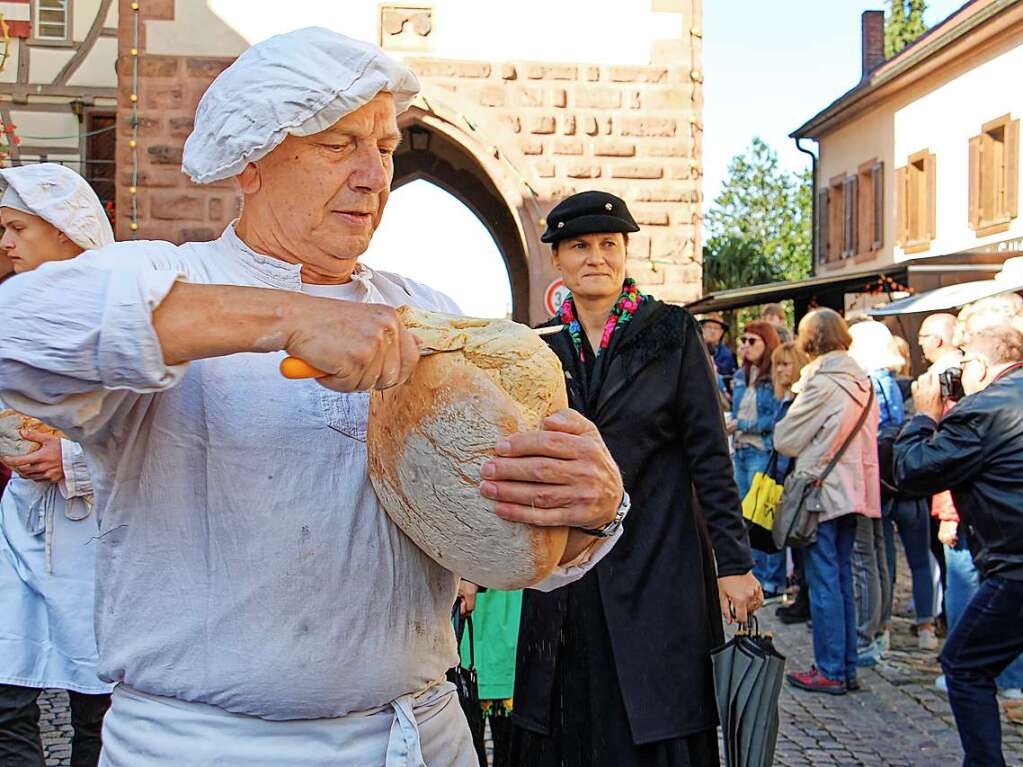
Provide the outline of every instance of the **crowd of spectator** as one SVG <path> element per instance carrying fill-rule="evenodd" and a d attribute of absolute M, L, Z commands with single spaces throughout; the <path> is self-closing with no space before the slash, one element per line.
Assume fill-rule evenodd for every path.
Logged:
<path fill-rule="evenodd" d="M 949 695 L 968 765 L 1002 765 L 998 702 L 1023 699 L 1023 394 L 1023 297 L 1010 292 L 984 298 L 953 313 L 935 313 L 923 319 L 915 342 L 926 367 L 914 382 L 911 344 L 883 323 L 864 316 L 818 308 L 802 316 L 794 342 L 780 305 L 764 306 L 759 320 L 743 324 L 733 352 L 728 345 L 730 325 L 719 313 L 700 318 L 717 373 L 727 428 L 732 437 L 735 479 L 741 493 L 747 493 L 757 472 L 767 472 L 780 483 L 792 472 L 816 475 L 836 456 L 836 467 L 823 481 L 817 538 L 811 545 L 780 552 L 755 552 L 755 572 L 769 600 L 787 600 L 775 612 L 786 624 L 811 620 L 815 665 L 788 675 L 789 684 L 804 690 L 839 695 L 860 689 L 856 669 L 881 663 L 890 649 L 897 548 L 900 544 L 912 583 L 912 628 L 918 652 L 935 653 L 947 636 L 939 658 L 944 672 L 934 684 Z"/>

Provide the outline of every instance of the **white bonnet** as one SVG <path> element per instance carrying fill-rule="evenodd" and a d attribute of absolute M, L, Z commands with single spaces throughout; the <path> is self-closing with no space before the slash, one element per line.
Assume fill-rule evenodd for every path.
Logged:
<path fill-rule="evenodd" d="M 48 222 L 85 250 L 101 248 L 114 242 L 114 236 L 109 220 L 97 195 L 81 175 L 57 163 L 39 163 L 0 169 L 0 193 L 7 193 L 10 188 L 16 193 L 14 208 L 24 209 Z"/>
<path fill-rule="evenodd" d="M 238 175 L 248 163 L 258 160 L 278 146 L 289 133 L 302 136 L 320 132 L 365 104 L 381 92 L 392 92 L 398 114 L 405 111 L 419 90 L 419 81 L 410 69 L 375 46 L 320 27 L 309 27 L 270 38 L 247 49 L 211 83 L 198 105 L 193 131 L 185 143 L 182 167 L 195 183 L 208 183 Z"/>

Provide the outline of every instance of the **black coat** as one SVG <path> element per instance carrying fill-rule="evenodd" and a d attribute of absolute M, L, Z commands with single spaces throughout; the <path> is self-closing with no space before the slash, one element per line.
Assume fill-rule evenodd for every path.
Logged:
<path fill-rule="evenodd" d="M 753 567 L 730 460 L 714 372 L 696 320 L 686 310 L 651 300 L 643 304 L 630 322 L 617 332 L 597 369 L 595 385 L 587 387 L 584 371 L 567 331 L 546 338 L 565 366 L 570 405 L 594 421 L 620 469 L 632 503 L 620 541 L 585 578 L 597 578 L 618 677 L 635 742 L 639 744 L 685 736 L 717 725 L 709 651 L 723 641 L 713 557 L 722 576 L 746 573 Z M 550 733 L 551 693 L 568 591 L 574 584 L 550 593 L 525 591 L 518 648 L 514 716 L 518 725 L 543 734 Z M 594 668 L 595 675 L 613 671 Z M 562 701 L 565 706 L 585 703 Z"/>
<path fill-rule="evenodd" d="M 950 490 L 962 523 L 968 526 L 968 538 L 977 568 L 984 576 L 1000 576 L 1014 580 L 1023 580 L 1023 416 L 1023 365 L 1010 370 L 982 391 L 963 398 L 937 424 L 928 416 L 919 414 L 908 424 L 895 444 L 895 474 L 899 488 L 923 495 Z"/>

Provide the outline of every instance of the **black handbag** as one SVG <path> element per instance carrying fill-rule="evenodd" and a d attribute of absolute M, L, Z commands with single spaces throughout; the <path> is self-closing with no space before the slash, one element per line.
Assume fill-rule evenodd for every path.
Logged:
<path fill-rule="evenodd" d="M 471 615 L 462 617 L 460 613 L 462 598 L 458 597 L 453 608 L 452 621 L 456 639 L 460 647 L 465 629 L 468 628 L 469 644 L 469 665 L 465 668 L 461 662 L 447 672 L 446 678 L 455 685 L 461 707 L 466 718 L 480 764 L 487 765 L 485 742 L 485 721 L 479 695 L 478 680 L 475 666 L 473 625 Z"/>
<path fill-rule="evenodd" d="M 821 498 L 823 484 L 863 427 L 874 402 L 874 388 L 871 382 L 867 401 L 856 425 L 820 476 L 792 473 L 785 482 L 782 498 L 772 532 L 775 543 L 779 548 L 786 546 L 800 548 L 813 544 L 816 540 L 820 513 L 824 511 Z"/>

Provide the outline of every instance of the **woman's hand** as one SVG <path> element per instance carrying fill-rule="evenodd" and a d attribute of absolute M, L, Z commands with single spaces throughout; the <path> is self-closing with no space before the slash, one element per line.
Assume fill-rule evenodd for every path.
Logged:
<path fill-rule="evenodd" d="M 764 602 L 764 596 L 762 588 L 758 580 L 753 575 L 751 571 L 743 575 L 719 577 L 718 582 L 721 612 L 726 623 L 730 625 L 735 621 L 742 623 L 746 622 L 749 616 L 762 606 Z"/>
<path fill-rule="evenodd" d="M 460 615 L 464 617 L 471 614 L 475 610 L 477 593 L 479 588 L 477 585 L 465 580 L 460 580 L 458 586 L 458 595 L 461 599 L 460 608 Z"/>
<path fill-rule="evenodd" d="M 8 457 L 3 459 L 5 464 L 23 478 L 35 481 L 58 482 L 64 477 L 61 443 L 60 437 L 44 432 L 38 432 L 26 429 L 21 431 L 21 435 L 24 439 L 41 444 L 38 449 L 24 456 L 18 457 Z"/>

